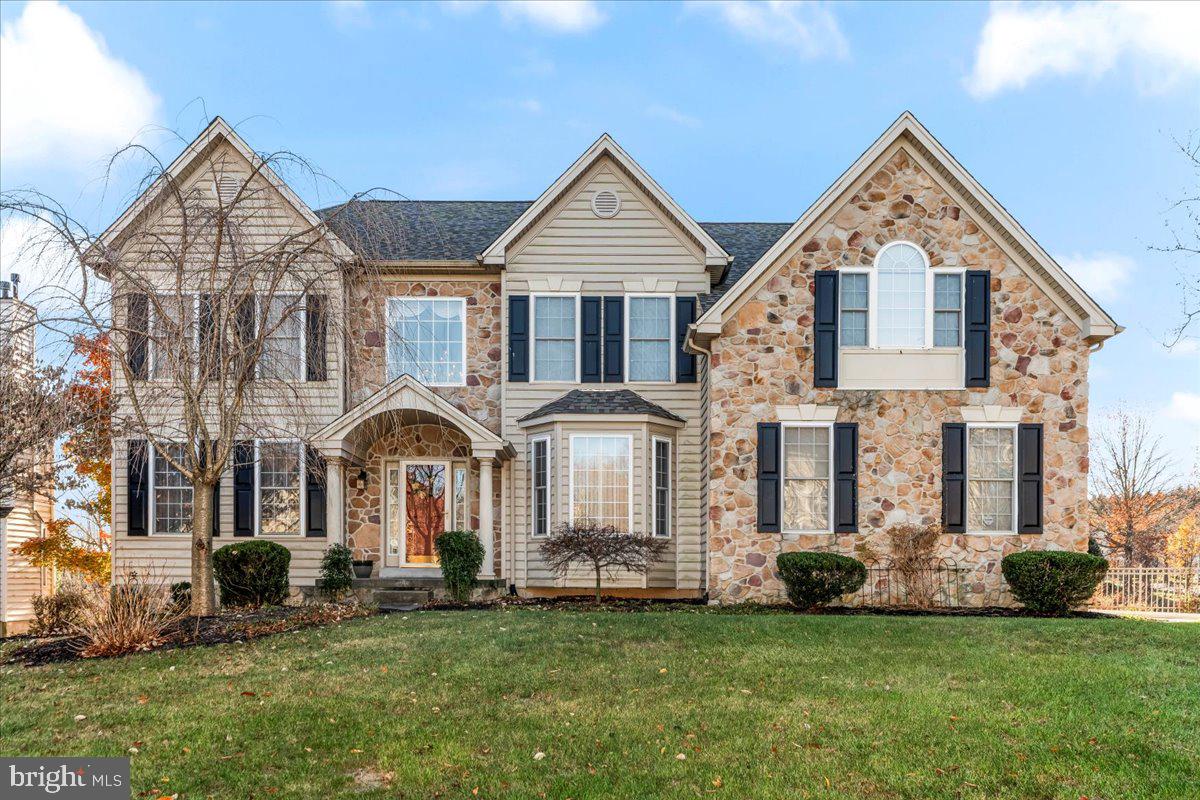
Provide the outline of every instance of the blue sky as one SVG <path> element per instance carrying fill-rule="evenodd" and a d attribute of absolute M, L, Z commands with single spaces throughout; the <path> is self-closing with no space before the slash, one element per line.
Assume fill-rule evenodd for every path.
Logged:
<path fill-rule="evenodd" d="M 1148 249 L 1167 240 L 1170 204 L 1196 182 L 1171 140 L 1200 133 L 1200 4 L 901 5 L 411 3 L 201 4 L 99 3 L 27 6 L 4 1 L 0 105 L 0 186 L 35 186 L 61 199 L 90 224 L 101 227 L 117 215 L 131 185 L 100 193 L 101 157 L 136 134 L 172 158 L 181 147 L 156 129 L 169 128 L 190 139 L 213 114 L 225 116 L 259 150 L 289 149 L 305 156 L 351 192 L 379 186 L 416 198 L 532 199 L 604 131 L 610 132 L 696 219 L 792 222 L 902 110 L 910 109 L 1009 211 L 1128 329 L 1092 359 L 1092 424 L 1118 403 L 1130 403 L 1153 415 L 1182 469 L 1192 468 L 1200 442 L 1200 342 L 1195 335 L 1170 352 L 1159 344 L 1179 315 L 1181 261 Z M 15 265 L 12 230 L 4 236 L 5 272 Z M 295 187 L 313 205 L 339 199 Z"/>

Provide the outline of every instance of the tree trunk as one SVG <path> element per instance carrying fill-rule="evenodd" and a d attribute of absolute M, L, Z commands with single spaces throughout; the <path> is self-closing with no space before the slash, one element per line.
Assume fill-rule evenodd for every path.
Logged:
<path fill-rule="evenodd" d="M 213 547 L 212 526 L 213 506 L 212 502 L 213 484 L 193 483 L 193 522 L 191 556 L 191 616 L 212 616 L 216 610 L 215 591 L 212 556 Z"/>
<path fill-rule="evenodd" d="M 602 603 L 601 582 L 601 567 L 597 564 L 595 568 L 595 602 L 598 606 Z"/>
<path fill-rule="evenodd" d="M 1125 558 L 1125 567 L 1134 567 L 1134 531 L 1132 525 L 1126 524 L 1124 535 L 1123 549 Z"/>

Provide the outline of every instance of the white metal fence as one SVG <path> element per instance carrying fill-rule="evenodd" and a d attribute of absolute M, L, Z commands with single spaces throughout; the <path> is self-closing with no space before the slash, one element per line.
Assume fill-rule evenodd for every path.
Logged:
<path fill-rule="evenodd" d="M 1115 567 L 1109 569 L 1092 597 L 1091 608 L 1103 609 L 1173 612 L 1200 612 L 1200 577 L 1195 570 L 1187 568 L 1161 568 Z"/>

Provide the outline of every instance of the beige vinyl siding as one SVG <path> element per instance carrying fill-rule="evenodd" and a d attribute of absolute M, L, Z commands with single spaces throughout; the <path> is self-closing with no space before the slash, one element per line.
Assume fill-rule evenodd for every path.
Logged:
<path fill-rule="evenodd" d="M 606 296 L 647 291 L 687 296 L 709 291 L 710 280 L 700 248 L 607 157 L 592 167 L 509 252 L 503 278 L 504 350 L 507 354 L 508 296 L 534 294 L 547 290 Z M 517 419 L 574 389 L 593 390 L 630 389 L 688 421 L 682 429 L 640 424 L 609 425 L 598 415 L 596 424 L 573 423 L 559 425 L 552 441 L 554 525 L 567 519 L 569 496 L 569 434 L 594 428 L 634 434 L 634 526 L 639 532 L 652 530 L 649 460 L 650 437 L 659 431 L 673 441 L 674 523 L 668 555 L 646 576 L 623 576 L 608 585 L 702 591 L 701 522 L 707 507 L 706 479 L 700 474 L 706 441 L 700 436 L 705 416 L 699 383 L 508 383 L 505 364 L 502 434 L 517 451 L 508 482 L 505 517 L 513 580 L 519 588 L 554 587 L 562 582 L 546 569 L 531 533 L 528 440 L 533 434 L 518 426 Z M 592 193 L 604 189 L 617 192 L 622 208 L 615 218 L 601 219 L 593 214 L 590 204 Z M 571 586 L 591 586 L 589 574 L 570 581 Z"/>
<path fill-rule="evenodd" d="M 43 528 L 42 519 L 49 519 L 50 508 L 47 502 L 35 511 L 34 503 L 19 500 L 8 516 L 0 522 L 4 531 L 0 544 L 3 556 L 0 560 L 3 567 L 2 584 L 3 610 L 0 616 L 0 632 L 8 634 L 23 632 L 33 618 L 33 599 L 50 590 L 48 571 L 33 566 L 25 559 L 11 551 L 23 542 L 42 534 Z"/>

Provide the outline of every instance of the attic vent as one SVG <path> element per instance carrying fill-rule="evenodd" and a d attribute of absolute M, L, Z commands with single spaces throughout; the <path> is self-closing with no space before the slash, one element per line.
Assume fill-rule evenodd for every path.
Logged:
<path fill-rule="evenodd" d="M 614 192 L 607 190 L 603 190 L 594 194 L 592 200 L 592 210 L 598 217 L 605 218 L 610 218 L 615 216 L 620 210 L 620 201 L 618 196 Z"/>
<path fill-rule="evenodd" d="M 216 182 L 216 190 L 219 200 L 223 203 L 229 203 L 235 200 L 241 187 L 241 180 L 236 176 L 220 176 Z"/>

